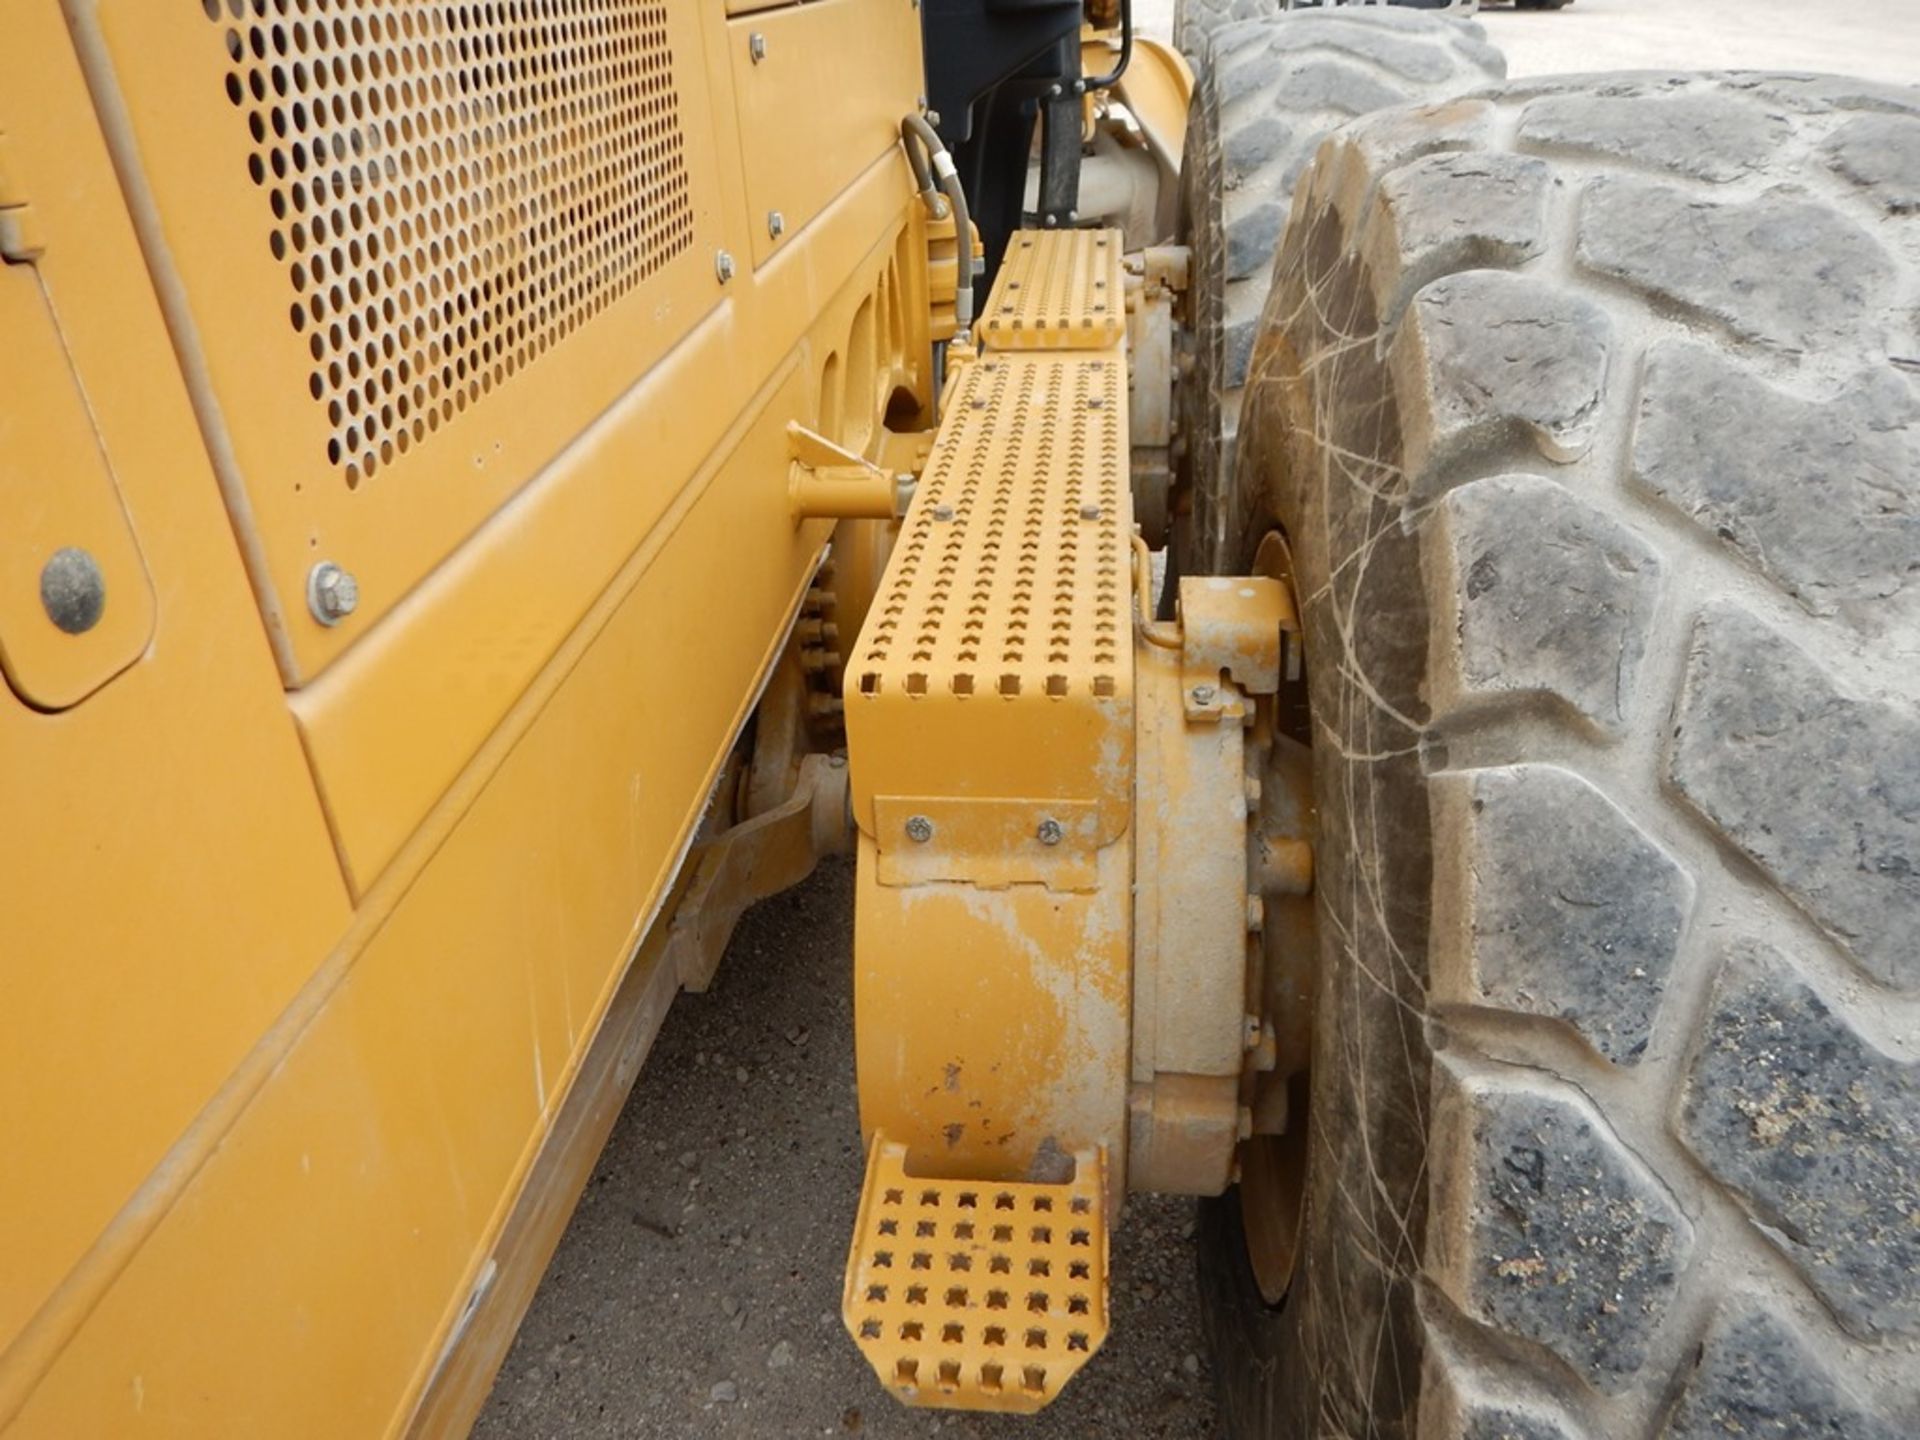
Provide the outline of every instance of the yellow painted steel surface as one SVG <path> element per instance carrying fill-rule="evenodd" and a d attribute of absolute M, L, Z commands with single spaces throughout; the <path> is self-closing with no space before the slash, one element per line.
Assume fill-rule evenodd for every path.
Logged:
<path fill-rule="evenodd" d="M 74 1275 L 116 1217 L 152 1214 L 151 1177 L 291 1000 L 350 917 L 329 837 L 107 153 L 58 8 L 13 3 L 0 10 L 0 127 L 8 136 L 9 169 L 38 214 L 48 247 L 26 273 L 8 265 L 0 285 L 41 286 L 73 373 L 55 377 L 83 394 L 97 452 L 52 444 L 10 450 L 8 463 L 56 484 L 105 458 L 152 578 L 156 609 L 152 638 L 129 669 L 68 711 L 43 714 L 0 685 L 0 812 L 6 815 L 0 906 L 0 1127 L 7 1149 L 0 1197 L 0 1424 L 51 1351 L 35 1318 L 84 1301 Z M 113 566 L 108 563 L 108 614 L 119 601 Z M 8 413 L 27 392 L 9 387 L 0 397 Z M 17 494 L 8 492 L 6 524 L 15 524 Z"/>
<path fill-rule="evenodd" d="M 944 420 L 875 603 L 849 662 L 846 701 L 856 823 L 862 828 L 856 913 L 856 1008 L 863 1128 L 904 1144 L 914 1173 L 949 1178 L 1061 1181 L 1074 1154 L 1104 1148 L 1124 1174 L 1134 718 L 1125 358 L 1117 344 L 1105 349 L 985 352 L 950 383 Z M 1019 233 L 1012 245 L 1033 251 L 1029 275 L 1077 274 L 1081 287 L 1050 301 L 1064 313 L 1086 312 L 1104 266 L 1085 262 L 1100 237 Z"/>
<path fill-rule="evenodd" d="M 1108 1236 L 1104 1156 L 1097 1150 L 1080 1154 L 1070 1183 L 977 1183 L 929 1178 L 906 1168 L 907 1147 L 877 1134 L 871 1147 L 843 1298 L 844 1321 L 883 1384 L 909 1404 L 932 1398 L 950 1408 L 1028 1412 L 1044 1407 L 1099 1349 L 1107 1332 Z"/>
<path fill-rule="evenodd" d="M 7 523 L 0 530 L 0 663 L 14 691 L 37 708 L 56 710 L 76 704 L 135 661 L 153 637 L 154 605 L 150 579 L 128 520 L 117 482 L 103 454 L 61 339 L 40 273 L 33 265 L 0 263 L 0 391 L 9 398 L 0 416 L 0 491 L 8 505 Z M 90 621 L 85 606 L 64 625 L 54 623 L 44 604 L 48 566 L 82 553 L 91 561 L 101 600 Z"/>
<path fill-rule="evenodd" d="M 695 80 L 702 42 L 696 6 L 621 0 L 547 16 L 433 0 L 300 9 L 102 0 L 79 11 L 124 113 L 186 324 L 176 330 L 206 381 L 201 411 L 288 681 L 307 680 L 361 636 L 718 302 L 711 257 L 721 224 L 711 89 Z M 306 573 L 322 558 L 358 577 L 360 609 L 333 628 L 306 615 Z"/>
<path fill-rule="evenodd" d="M 871 162 L 897 144 L 899 118 L 915 108 L 921 82 L 919 9 L 913 0 L 810 0 L 807 5 L 750 16 L 730 24 L 728 43 L 740 113 L 748 207 L 753 222 L 753 263 L 764 264 L 840 190 L 848 164 Z M 877 87 L 893 98 L 891 109 L 842 103 L 846 94 Z"/>
<path fill-rule="evenodd" d="M 784 428 L 793 421 L 877 454 L 880 410 L 896 390 L 927 400 L 925 228 L 898 153 L 849 154 L 813 217 L 756 270 L 726 20 L 719 5 L 599 3 L 614 39 L 547 55 L 538 117 L 491 93 L 542 41 L 503 21 L 496 38 L 518 58 L 473 75 L 454 31 L 501 9 L 416 2 L 271 7 L 0 1 L 0 134 L 45 246 L 32 267 L 152 585 L 152 636 L 111 680 L 56 714 L 0 688 L 0 806 L 5 806 L 0 1097 L 10 1161 L 0 1187 L 0 1428 L 22 1435 L 350 1435 L 402 1429 L 495 1266 L 494 1248 L 814 573 L 830 527 L 790 518 Z M 664 154 L 602 135 L 599 173 L 570 144 L 597 125 L 654 127 L 672 83 L 693 238 L 644 276 L 615 284 L 577 252 L 544 282 L 555 338 L 353 485 L 327 451 L 339 387 L 312 351 L 314 295 L 342 325 L 341 386 L 401 345 L 399 286 L 427 285 L 426 345 L 487 354 L 487 324 L 460 315 L 571 221 L 542 186 L 624 185 Z M 334 558 L 361 578 L 363 608 L 333 630 L 311 621 L 297 585 L 312 557 Z M 835 102 L 892 124 L 903 87 L 895 75 L 844 85 Z M 631 62 L 623 121 L 567 85 Z M 34 473 L 80 473 L 83 453 L 34 442 Z M 295 276 L 293 254 L 325 254 L 326 276 Z M 724 284 L 714 262 L 723 247 L 744 262 Z"/>
<path fill-rule="evenodd" d="M 1131 62 L 1113 94 L 1133 113 L 1157 158 L 1177 171 L 1184 144 L 1193 85 L 1193 73 L 1187 59 L 1169 43 L 1136 34 Z M 1112 67 L 1113 46 L 1103 38 L 1083 45 L 1083 68 L 1090 73 L 1101 73 Z"/>

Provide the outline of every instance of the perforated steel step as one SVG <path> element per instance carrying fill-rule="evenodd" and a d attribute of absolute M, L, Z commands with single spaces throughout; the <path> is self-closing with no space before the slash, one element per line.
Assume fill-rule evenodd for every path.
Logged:
<path fill-rule="evenodd" d="M 960 374 L 881 586 L 851 659 L 846 699 L 857 818 L 879 841 L 890 882 L 908 875 L 1001 884 L 1037 879 L 1072 889 L 1091 884 L 1091 856 L 1126 828 L 1133 729 L 1129 538 L 1132 520 L 1128 473 L 1125 362 L 1120 350 L 989 353 Z M 909 844 L 896 818 L 879 812 L 894 798 L 933 823 L 929 841 Z M 1063 843 L 1044 846 L 1032 839 L 1043 813 L 1067 828 Z M 1018 801 L 995 818 L 979 802 L 986 796 Z M 948 800 L 963 801 L 967 814 L 946 814 Z"/>
<path fill-rule="evenodd" d="M 1046 1405 L 1101 1346 L 1108 1331 L 1104 1154 L 1098 1150 L 1078 1155 L 1074 1180 L 1061 1184 L 1009 1183 L 915 1177 L 906 1172 L 907 1147 L 875 1134 L 848 1264 L 842 1311 L 845 1323 L 885 1386 L 907 1404 L 1030 1413 Z"/>
<path fill-rule="evenodd" d="M 1059 231 L 1018 231 L 1011 237 L 980 325 L 987 350 L 1102 349 L 1118 345 L 1126 325 L 1121 262 L 1123 235 L 1117 230 L 1075 230 Z"/>

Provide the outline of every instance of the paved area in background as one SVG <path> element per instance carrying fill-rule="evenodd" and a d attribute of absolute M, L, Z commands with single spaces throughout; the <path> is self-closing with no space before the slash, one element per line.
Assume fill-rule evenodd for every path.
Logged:
<path fill-rule="evenodd" d="M 1920 3 L 1911 0 L 1625 0 L 1577 0 L 1559 12 L 1515 11 L 1508 6 L 1484 6 L 1480 17 L 1493 40 L 1507 52 L 1510 76 L 1626 69 L 1763 69 L 1834 72 L 1895 83 L 1920 84 Z"/>
<path fill-rule="evenodd" d="M 1479 18 L 1508 56 L 1510 76 L 1602 70 L 1681 68 L 1710 69 L 1749 68 L 1829 71 L 1896 83 L 1920 84 L 1920 0 L 1647 0 L 1576 0 L 1560 12 L 1516 11 L 1508 4 L 1484 4 Z M 1135 0 L 1134 12 L 1144 34 L 1170 38 L 1174 0 Z"/>
<path fill-rule="evenodd" d="M 861 1175 L 851 1053 L 851 869 L 830 863 L 807 886 L 755 910 L 741 926 L 712 993 L 678 999 L 502 1373 L 476 1433 L 487 1440 L 571 1440 L 589 1437 L 953 1436 L 957 1440 L 1047 1440 L 1108 1435 L 1193 1440 L 1210 1434 L 1214 1418 L 1198 1325 L 1188 1201 L 1136 1199 L 1114 1243 L 1113 1338 L 1058 1403 L 1029 1423 L 902 1410 L 881 1391 L 839 1326 L 839 1285 Z M 1483 11 L 1483 20 L 1517 76 L 1575 69 L 1752 67 L 1831 70 L 1891 81 L 1920 81 L 1920 0 L 1580 0 L 1562 12 Z M 1143 30 L 1170 32 L 1171 0 L 1138 0 Z"/>

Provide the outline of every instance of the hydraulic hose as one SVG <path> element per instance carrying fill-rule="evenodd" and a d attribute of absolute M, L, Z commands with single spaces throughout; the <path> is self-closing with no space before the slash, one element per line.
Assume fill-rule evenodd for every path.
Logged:
<path fill-rule="evenodd" d="M 974 316 L 972 233 L 967 200 L 952 159 L 933 126 L 919 113 L 908 113 L 900 122 L 903 144 L 923 196 L 930 196 L 936 184 L 949 201 L 954 219 L 957 248 L 955 308 L 956 339 L 966 339 Z"/>
<path fill-rule="evenodd" d="M 1131 8 L 1131 0 L 1119 0 L 1121 39 L 1121 49 L 1117 62 L 1111 72 L 1103 76 L 1086 78 L 1083 82 L 1084 89 L 1091 90 L 1110 89 L 1122 78 L 1130 63 L 1133 46 L 1133 28 Z"/>
<path fill-rule="evenodd" d="M 1136 533 L 1131 538 L 1134 557 L 1135 591 L 1140 614 L 1140 628 L 1143 638 L 1157 648 L 1176 650 L 1183 648 L 1183 638 L 1179 625 L 1155 620 L 1151 586 L 1151 552 L 1144 538 Z"/>

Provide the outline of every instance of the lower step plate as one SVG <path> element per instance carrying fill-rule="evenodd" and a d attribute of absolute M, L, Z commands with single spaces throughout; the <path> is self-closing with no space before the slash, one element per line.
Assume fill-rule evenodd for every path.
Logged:
<path fill-rule="evenodd" d="M 1061 1184 L 1014 1183 L 917 1177 L 906 1173 L 906 1146 L 874 1135 L 842 1300 L 844 1321 L 884 1385 L 906 1404 L 1027 1413 L 1045 1406 L 1100 1347 L 1106 1337 L 1108 1241 L 1104 1152 L 1077 1155 L 1075 1179 Z"/>

